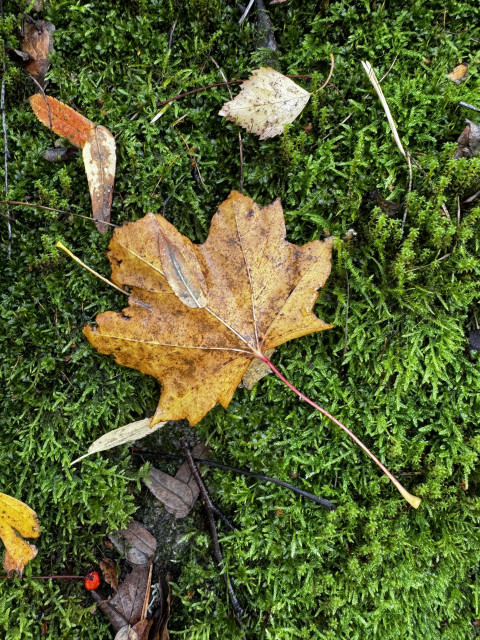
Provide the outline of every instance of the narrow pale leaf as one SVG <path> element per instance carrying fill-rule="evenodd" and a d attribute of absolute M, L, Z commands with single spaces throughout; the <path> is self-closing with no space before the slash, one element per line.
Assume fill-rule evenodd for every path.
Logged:
<path fill-rule="evenodd" d="M 83 148 L 88 140 L 90 132 L 95 126 L 92 122 L 80 114 L 70 107 L 52 97 L 39 94 L 35 94 L 29 98 L 32 109 L 37 117 L 46 127 L 51 128 L 53 132 L 62 137 L 67 139 L 70 143 L 79 148 Z"/>
<path fill-rule="evenodd" d="M 89 187 L 92 205 L 93 217 L 99 232 L 104 233 L 109 229 L 107 224 L 110 220 L 110 214 L 115 176 L 116 160 L 115 139 L 109 130 L 102 126 L 97 126 L 90 130 L 85 144 L 83 148 L 83 156 Z"/>
<path fill-rule="evenodd" d="M 6 552 L 4 560 L 4 569 L 7 574 L 14 572 L 21 576 L 27 563 L 37 555 L 37 551 L 36 547 L 26 542 L 23 538 L 38 538 L 40 530 L 36 513 L 24 503 L 6 494 L 0 493 L 0 536 L 6 548 Z"/>
<path fill-rule="evenodd" d="M 151 419 L 147 418 L 139 421 L 133 422 L 111 431 L 103 435 L 92 443 L 88 449 L 87 453 L 73 461 L 70 466 L 74 465 L 79 461 L 93 454 L 113 448 L 134 441 L 139 440 L 151 434 L 166 424 L 165 422 L 159 422 L 150 428 Z"/>
<path fill-rule="evenodd" d="M 258 135 L 261 141 L 283 133 L 284 125 L 293 122 L 302 111 L 308 102 L 311 94 L 285 76 L 273 69 L 263 67 L 252 72 L 252 76 L 242 83 L 240 93 L 231 101 L 224 104 L 219 114 L 243 127 L 248 131 Z"/>

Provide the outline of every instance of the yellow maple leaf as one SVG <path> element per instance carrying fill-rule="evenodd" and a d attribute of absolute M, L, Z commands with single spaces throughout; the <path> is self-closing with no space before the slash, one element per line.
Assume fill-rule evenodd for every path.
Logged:
<path fill-rule="evenodd" d="M 0 536 L 6 548 L 6 552 L 3 564 L 5 570 L 7 574 L 14 572 L 21 576 L 27 563 L 37 555 L 37 551 L 36 547 L 26 542 L 22 537 L 35 538 L 39 537 L 40 529 L 36 513 L 24 503 L 6 494 L 0 493 Z"/>

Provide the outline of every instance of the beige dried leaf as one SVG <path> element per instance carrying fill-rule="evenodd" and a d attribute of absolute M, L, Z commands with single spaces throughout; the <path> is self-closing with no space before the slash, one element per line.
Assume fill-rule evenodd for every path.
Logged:
<path fill-rule="evenodd" d="M 250 364 L 242 379 L 240 386 L 249 390 L 253 389 L 254 385 L 264 377 L 272 373 L 270 367 L 262 361 L 258 359 L 254 359 Z M 275 349 L 270 349 L 265 351 L 265 354 L 269 360 L 275 351 Z"/>
<path fill-rule="evenodd" d="M 139 440 L 151 434 L 166 424 L 164 421 L 156 424 L 150 429 L 151 418 L 145 419 L 130 423 L 105 434 L 93 442 L 88 449 L 87 453 L 73 461 L 70 466 L 94 453 L 103 451 L 134 441 Z"/>
<path fill-rule="evenodd" d="M 99 232 L 104 233 L 108 230 L 108 226 L 105 222 L 109 223 L 115 173 L 116 161 L 115 140 L 110 131 L 102 126 L 96 126 L 89 134 L 83 150 L 83 156 L 91 197 L 93 217 Z"/>
<path fill-rule="evenodd" d="M 224 104 L 219 114 L 259 136 L 260 141 L 283 133 L 284 125 L 293 122 L 307 104 L 311 94 L 282 74 L 271 68 L 260 68 L 252 72 L 252 76 L 242 84 L 240 93 L 231 101 Z"/>
<path fill-rule="evenodd" d="M 467 79 L 468 75 L 468 69 L 469 65 L 463 63 L 456 66 L 451 73 L 448 74 L 447 78 L 456 84 L 459 84 L 463 82 Z"/>

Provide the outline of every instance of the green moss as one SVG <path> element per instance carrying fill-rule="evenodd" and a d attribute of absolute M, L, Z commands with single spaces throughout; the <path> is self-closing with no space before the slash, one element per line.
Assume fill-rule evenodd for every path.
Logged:
<path fill-rule="evenodd" d="M 318 314 L 336 328 L 282 346 L 274 360 L 294 384 L 349 425 L 423 503 L 418 512 L 410 509 L 362 452 L 331 424 L 314 414 L 275 379 L 265 378 L 252 392 L 238 389 L 228 410 L 216 407 L 196 428 L 209 441 L 214 459 L 285 479 L 334 501 L 339 508 L 331 514 L 280 489 L 218 471 L 209 473 L 208 482 L 215 500 L 241 528 L 234 533 L 221 532 L 228 571 L 250 616 L 247 636 L 256 639 L 463 639 L 476 635 L 471 621 L 480 617 L 478 571 L 480 492 L 478 418 L 480 414 L 478 355 L 468 349 L 468 334 L 480 312 L 479 206 L 458 204 L 480 188 L 480 159 L 453 160 L 455 141 L 471 114 L 457 105 L 460 100 L 478 105 L 480 81 L 475 43 L 480 37 L 480 9 L 474 0 L 316 3 L 294 0 L 270 9 L 279 46 L 278 67 L 285 73 L 314 75 L 301 85 L 312 91 L 328 73 L 330 51 L 335 55 L 334 84 L 313 97 L 301 116 L 279 138 L 263 142 L 244 134 L 245 192 L 264 205 L 281 196 L 290 240 L 299 244 L 324 236 L 324 228 L 340 239 L 350 227 L 358 233 L 353 243 L 337 240 L 332 274 L 318 302 Z M 42 526 L 38 557 L 28 566 L 24 580 L 0 584 L 0 629 L 7 640 L 40 638 L 41 623 L 48 623 L 46 638 L 111 638 L 111 629 L 89 610 L 90 603 L 79 583 L 31 581 L 28 576 L 66 572 L 83 574 L 100 560 L 104 533 L 125 523 L 138 504 L 140 471 L 125 448 L 94 457 L 73 469 L 68 464 L 102 433 L 152 412 L 159 392 L 154 380 L 118 366 L 86 345 L 80 329 L 104 309 L 121 309 L 125 301 L 60 254 L 55 244 L 60 239 L 98 271 L 108 274 L 107 237 L 99 235 L 90 221 L 40 210 L 11 207 L 13 235 L 10 261 L 5 220 L 1 222 L 0 380 L 5 393 L 0 409 L 0 489 L 27 502 L 38 512 Z M 257 48 L 253 13 L 240 29 L 235 5 L 212 0 L 112 2 L 50 1 L 44 16 L 57 26 L 48 91 L 115 133 L 119 158 L 111 221 L 120 223 L 166 207 L 166 217 L 194 241 L 204 241 L 213 212 L 240 180 L 236 127 L 216 115 L 229 94 L 223 86 L 173 103 L 153 126 L 150 122 L 161 99 L 221 80 L 211 55 L 229 78 L 245 78 L 266 54 Z M 52 136 L 36 120 L 25 100 L 35 87 L 8 58 L 6 78 L 10 197 L 89 216 L 90 202 L 81 158 L 62 166 L 42 160 Z M 225 586 L 211 560 L 209 534 L 192 518 L 187 524 L 190 543 L 173 562 L 180 564 L 171 623 L 172 636 L 192 640 L 242 637 L 230 616 Z M 359 63 L 370 59 L 380 78 L 399 55 L 382 85 L 403 141 L 423 170 L 413 167 L 413 191 L 408 194 L 408 170 L 395 145 L 382 108 Z M 7 0 L 1 31 L 7 47 L 17 48 L 21 12 L 32 4 Z M 408 216 L 402 233 L 402 212 L 390 218 L 366 197 L 373 188 L 395 202 L 408 201 Z M 445 77 L 460 60 L 470 62 L 469 79 L 457 87 Z M 178 131 L 194 151 L 205 185 L 197 185 L 191 174 L 191 160 Z M 176 20 L 172 49 L 168 49 L 169 32 Z"/>

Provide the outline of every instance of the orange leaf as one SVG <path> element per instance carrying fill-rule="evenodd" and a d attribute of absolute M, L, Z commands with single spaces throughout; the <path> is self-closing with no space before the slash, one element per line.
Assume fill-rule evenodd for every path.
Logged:
<path fill-rule="evenodd" d="M 36 547 L 27 543 L 22 537 L 38 538 L 40 530 L 36 513 L 25 504 L 18 500 L 0 492 L 0 536 L 6 548 L 6 552 L 4 560 L 4 568 L 7 573 L 15 572 L 20 576 L 23 572 L 25 565 L 37 555 L 37 551 Z"/>
<path fill-rule="evenodd" d="M 312 310 L 318 294 L 329 275 L 332 239 L 312 242 L 300 247 L 287 242 L 283 211 L 279 200 L 261 209 L 251 199 L 233 191 L 213 218 L 209 236 L 204 245 L 194 245 L 161 216 L 152 214 L 115 230 L 109 249 L 113 282 L 130 287 L 129 307 L 122 313 L 106 312 L 97 317 L 98 328 L 85 327 L 84 332 L 90 342 L 102 353 L 114 355 L 117 362 L 154 376 L 162 383 L 161 398 L 152 423 L 187 418 L 193 426 L 218 402 L 227 407 L 248 366 L 256 356 L 289 340 L 331 327 L 315 316 Z"/>
<path fill-rule="evenodd" d="M 31 106 L 38 119 L 46 126 L 52 129 L 54 133 L 66 139 L 72 144 L 79 148 L 83 149 L 88 139 L 90 132 L 95 126 L 91 121 L 78 113 L 70 107 L 52 97 L 39 94 L 35 94 L 29 98 Z"/>

